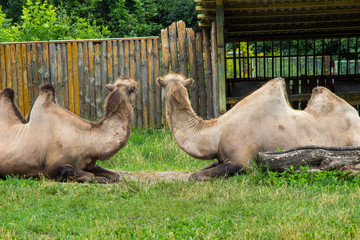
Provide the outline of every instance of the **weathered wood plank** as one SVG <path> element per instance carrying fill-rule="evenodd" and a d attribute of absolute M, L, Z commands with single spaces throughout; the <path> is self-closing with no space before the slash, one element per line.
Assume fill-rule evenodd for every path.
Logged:
<path fill-rule="evenodd" d="M 24 116 L 24 101 L 23 94 L 24 96 L 23 89 L 23 83 L 22 68 L 21 70 L 22 65 L 21 46 L 20 44 L 16 44 L 15 47 L 16 63 L 15 61 L 16 67 L 16 77 L 17 75 L 16 81 L 18 88 L 18 106 L 20 111 Z"/>
<path fill-rule="evenodd" d="M 115 81 L 119 76 L 119 58 L 118 45 L 118 41 L 114 41 L 112 42 L 113 50 L 113 77 Z"/>
<path fill-rule="evenodd" d="M 73 74 L 74 76 L 73 69 L 73 52 L 72 45 L 73 44 L 69 43 L 67 45 L 67 63 L 68 77 L 68 81 L 69 99 L 69 110 L 74 113 L 75 111 L 75 107 L 74 90 L 74 81 Z"/>
<path fill-rule="evenodd" d="M 39 92 L 40 85 L 44 83 L 43 78 L 44 80 L 43 74 L 44 76 L 43 58 L 43 48 L 42 44 L 38 44 L 36 45 L 37 49 L 37 60 L 36 58 L 37 63 L 37 67 L 38 75 L 37 73 L 38 78 L 37 85 L 35 86 L 38 92 Z"/>
<path fill-rule="evenodd" d="M 16 55 L 16 45 L 11 45 L 10 50 L 11 48 L 11 60 L 12 78 L 12 82 L 11 84 L 13 89 L 15 93 L 15 96 L 14 101 L 17 106 L 19 106 L 19 98 L 17 73 Z"/>
<path fill-rule="evenodd" d="M 92 120 L 96 120 L 97 117 L 96 112 L 96 93 L 95 76 L 95 72 L 94 65 L 95 61 L 94 56 L 94 52 L 93 43 L 91 42 L 89 42 L 89 60 L 90 82 L 90 97 L 91 107 L 90 105 L 91 111 L 91 118 Z"/>
<path fill-rule="evenodd" d="M 124 78 L 129 78 L 130 76 L 130 64 L 129 47 L 129 43 L 130 42 L 126 41 L 124 43 L 124 65 L 125 63 L 124 70 Z"/>
<path fill-rule="evenodd" d="M 194 79 L 194 83 L 191 87 L 190 91 L 190 95 L 191 103 L 192 107 L 197 114 L 199 114 L 199 104 L 198 83 L 197 79 L 196 58 L 196 50 L 195 35 L 194 31 L 190 28 L 186 28 L 188 44 L 189 63 L 190 73 L 190 77 Z"/>
<path fill-rule="evenodd" d="M 4 45 L 0 45 L 0 90 L 6 88 L 6 69 L 5 52 L 5 47 Z"/>
<path fill-rule="evenodd" d="M 113 48 L 112 43 L 113 42 L 109 41 L 107 43 L 107 79 L 107 83 L 112 83 L 114 82 L 113 69 L 113 61 L 114 63 L 113 56 Z M 105 86 L 104 84 L 103 87 Z"/>
<path fill-rule="evenodd" d="M 64 103 L 63 98 L 64 100 L 63 94 L 62 77 L 63 70 L 61 69 L 65 66 L 62 66 L 62 60 L 61 62 L 62 57 L 62 55 L 61 57 L 62 51 L 61 44 L 56 44 L 57 60 L 56 58 L 57 64 L 57 72 L 58 76 L 57 83 L 57 87 L 58 103 L 60 106 L 64 106 Z"/>
<path fill-rule="evenodd" d="M 120 77 L 124 77 L 125 73 L 125 60 L 124 45 L 124 41 L 119 41 L 119 75 Z"/>
<path fill-rule="evenodd" d="M 162 124 L 162 112 L 161 93 L 161 88 L 155 83 L 154 84 L 155 88 L 156 88 L 155 92 L 156 98 L 156 128 L 161 128 Z M 154 71 L 154 77 L 155 81 L 159 77 L 160 73 L 160 63 L 159 48 L 158 39 L 155 39 L 154 42 L 154 60 L 155 64 Z"/>
<path fill-rule="evenodd" d="M 101 101 L 102 93 L 101 80 L 101 76 L 100 71 L 101 73 L 100 58 L 100 53 L 99 44 L 96 44 L 95 47 L 95 76 L 96 100 L 96 115 L 97 119 L 100 119 L 102 115 L 102 108 Z"/>
<path fill-rule="evenodd" d="M 208 119 L 214 118 L 213 99 L 213 95 L 212 88 L 213 90 L 212 79 L 212 67 L 211 50 L 210 41 L 209 30 L 205 29 L 202 30 L 203 38 L 204 53 L 205 63 L 205 82 L 206 86 L 207 106 L 207 115 Z"/>
<path fill-rule="evenodd" d="M 169 27 L 169 37 L 170 43 L 171 61 L 171 71 L 177 73 L 179 73 L 178 53 L 177 46 L 177 41 L 176 28 L 176 24 L 174 21 Z"/>
<path fill-rule="evenodd" d="M 196 58 L 197 76 L 199 91 L 199 103 L 200 101 L 199 110 L 199 114 L 201 118 L 205 119 L 207 116 L 207 107 L 206 94 L 206 90 L 204 74 L 204 69 L 203 48 L 203 43 L 202 34 L 200 33 L 196 33 Z"/>
<path fill-rule="evenodd" d="M 30 107 L 28 83 L 28 75 L 27 68 L 28 70 L 27 63 L 27 53 L 26 44 L 21 44 L 21 48 L 22 64 L 21 69 L 22 73 L 23 85 L 23 103 L 24 111 L 23 115 L 25 116 L 29 113 Z"/>
<path fill-rule="evenodd" d="M 50 83 L 50 74 L 49 53 L 49 45 L 48 43 L 44 43 L 42 44 L 43 62 L 42 64 L 43 68 L 43 83 Z"/>
<path fill-rule="evenodd" d="M 73 61 L 73 75 L 74 101 L 74 113 L 79 116 L 80 116 L 80 108 L 79 89 L 79 76 L 78 50 L 78 43 L 74 42 L 71 44 L 73 45 L 72 47 L 73 53 L 72 51 Z"/>
<path fill-rule="evenodd" d="M 143 75 L 141 79 L 142 80 L 140 86 L 141 84 L 142 89 L 142 93 L 143 93 L 142 97 L 143 103 L 142 101 L 143 107 L 143 122 L 145 127 L 147 128 L 149 125 L 149 120 L 148 122 L 149 116 L 148 118 L 149 103 L 148 84 L 148 71 L 147 64 L 146 59 L 147 61 L 146 54 L 146 42 L 145 40 L 141 40 L 141 70 Z"/>
<path fill-rule="evenodd" d="M 222 114 L 226 112 L 226 86 L 225 63 L 225 52 L 224 29 L 224 11 L 223 0 L 216 0 L 216 33 L 217 39 L 218 69 L 219 94 L 219 112 Z"/>
<path fill-rule="evenodd" d="M 184 22 L 182 21 L 180 21 L 178 22 L 177 23 L 178 42 L 179 46 L 179 55 L 180 69 L 180 73 L 185 76 L 188 76 L 188 66 L 187 62 L 186 45 L 186 33 L 185 29 L 186 27 Z"/>
<path fill-rule="evenodd" d="M 212 21 L 211 36 L 211 44 L 212 64 L 213 73 L 212 77 L 213 101 L 214 116 L 216 119 L 219 115 L 219 95 L 218 76 L 218 61 L 217 48 L 217 44 L 216 23 Z"/>
<path fill-rule="evenodd" d="M 154 69 L 154 52 L 152 39 L 148 39 L 147 41 L 147 45 L 148 71 L 148 76 L 149 104 L 149 126 L 151 127 L 155 127 L 155 117 L 156 113 L 155 108 L 155 88 Z"/>
<path fill-rule="evenodd" d="M 162 58 L 162 75 L 164 75 L 168 73 L 169 71 L 169 46 L 168 33 L 167 29 L 162 29 L 161 32 L 161 40 Z"/>
<path fill-rule="evenodd" d="M 142 92 L 142 87 L 140 84 L 140 88 L 139 86 L 136 99 L 136 104 L 135 109 L 136 107 L 137 121 L 137 127 L 141 128 L 142 126 L 143 128 L 143 116 L 142 97 L 143 93 Z M 140 42 L 139 40 L 135 40 L 135 50 L 136 54 L 135 63 L 136 61 L 135 68 L 136 68 L 135 75 L 135 80 L 140 82 L 141 84 L 141 53 Z"/>
<path fill-rule="evenodd" d="M 100 81 L 101 87 L 101 92 L 102 94 L 100 99 L 101 101 L 102 104 L 106 96 L 106 90 L 104 87 L 107 83 L 107 46 L 105 41 L 104 40 L 101 44 L 101 83 Z"/>
<path fill-rule="evenodd" d="M 31 63 L 33 70 L 33 86 L 32 84 L 33 90 L 32 88 L 34 98 L 32 100 L 31 104 L 32 106 L 38 94 L 38 83 L 39 85 L 38 78 L 38 74 L 37 53 L 37 46 L 36 44 L 32 44 L 32 58 Z"/>
<path fill-rule="evenodd" d="M 82 42 L 77 44 L 78 48 L 78 72 L 78 76 L 79 92 L 78 97 L 79 95 L 79 116 L 85 117 L 86 116 L 85 101 L 85 91 L 86 91 L 84 67 L 84 55 L 83 46 Z"/>
<path fill-rule="evenodd" d="M 64 96 L 64 108 L 69 109 L 70 111 L 69 100 L 70 102 L 69 88 L 69 80 L 68 59 L 69 57 L 67 53 L 67 44 L 63 43 L 61 45 L 61 49 L 62 55 L 61 53 L 62 71 L 62 80 Z"/>
<path fill-rule="evenodd" d="M 54 86 L 55 92 L 55 100 L 58 104 L 59 103 L 59 99 L 58 92 L 59 92 L 58 87 L 58 72 L 56 52 L 56 47 L 54 43 L 51 43 L 49 47 L 50 63 L 50 83 Z"/>
<path fill-rule="evenodd" d="M 83 43 L 84 61 L 84 80 L 82 84 L 82 87 L 85 93 L 84 94 L 84 106 L 85 110 L 83 110 L 86 118 L 92 120 L 91 115 L 91 100 L 90 93 L 91 89 L 90 84 L 90 75 L 89 64 L 89 60 L 88 43 L 86 42 Z"/>
<path fill-rule="evenodd" d="M 10 45 L 6 45 L 5 47 L 5 51 L 6 69 L 6 83 L 7 84 L 3 85 L 9 88 L 12 88 L 12 73 L 11 56 L 11 52 Z"/>
<path fill-rule="evenodd" d="M 34 78 L 34 73 L 36 73 L 32 71 L 32 48 L 31 44 L 26 44 L 27 58 L 27 79 L 28 85 L 29 109 L 28 114 L 31 109 L 31 107 L 33 104 L 35 96 L 34 95 L 34 88 L 33 84 Z"/>
<path fill-rule="evenodd" d="M 129 45 L 130 53 L 129 51 L 130 65 L 130 77 L 131 79 L 135 79 L 135 42 L 131 40 Z M 134 116 L 133 125 L 135 126 L 137 125 L 138 117 L 138 109 L 135 102 L 134 106 Z"/>

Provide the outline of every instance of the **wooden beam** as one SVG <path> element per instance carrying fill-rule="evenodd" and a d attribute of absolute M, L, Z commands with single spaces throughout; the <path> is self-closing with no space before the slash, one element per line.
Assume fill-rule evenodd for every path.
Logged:
<path fill-rule="evenodd" d="M 219 92 L 219 110 L 220 114 L 222 114 L 226 112 L 226 86 L 225 77 L 226 79 L 225 72 L 225 51 L 224 30 L 224 13 L 223 0 L 216 0 L 216 25 L 217 43 L 218 49 L 217 47 L 218 61 L 218 70 Z"/>

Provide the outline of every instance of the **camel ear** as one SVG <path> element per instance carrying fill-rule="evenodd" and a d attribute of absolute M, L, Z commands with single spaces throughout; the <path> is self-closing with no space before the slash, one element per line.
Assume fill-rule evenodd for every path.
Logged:
<path fill-rule="evenodd" d="M 130 86 L 126 87 L 126 91 L 128 95 L 129 95 L 134 92 L 135 92 L 137 88 L 134 84 L 133 86 Z"/>
<path fill-rule="evenodd" d="M 165 87 L 166 84 L 163 78 L 159 77 L 158 76 L 156 83 L 157 81 L 157 84 L 161 87 Z"/>
<path fill-rule="evenodd" d="M 183 85 L 187 88 L 191 86 L 194 82 L 195 81 L 191 78 L 189 78 L 183 81 Z"/>
<path fill-rule="evenodd" d="M 105 87 L 106 90 L 110 92 L 112 92 L 115 88 L 115 86 L 111 84 L 106 84 Z"/>

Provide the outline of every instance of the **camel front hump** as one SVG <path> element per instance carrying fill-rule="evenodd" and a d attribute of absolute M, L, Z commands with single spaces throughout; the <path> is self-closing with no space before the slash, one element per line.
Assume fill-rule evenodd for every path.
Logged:
<path fill-rule="evenodd" d="M 81 182 L 96 182 L 105 183 L 119 181 L 120 177 L 117 172 L 101 168 L 95 163 L 99 160 L 107 160 L 124 147 L 129 137 L 133 112 L 132 104 L 134 103 L 137 90 L 139 83 L 131 79 L 119 79 L 112 84 L 107 84 L 105 87 L 109 92 L 105 100 L 105 117 L 98 122 L 90 122 L 79 117 L 55 103 L 54 90 L 52 84 L 42 84 L 40 92 L 32 108 L 27 121 L 24 120 L 13 101 L 13 90 L 0 91 L 0 177 L 4 178 L 9 175 L 15 175 L 26 178 L 43 176 L 50 179 L 62 181 L 73 180 Z M 8 111 L 4 112 L 5 107 Z"/>
<path fill-rule="evenodd" d="M 218 161 L 192 175 L 193 180 L 203 180 L 216 177 L 232 176 L 237 173 L 244 172 L 253 161 L 260 151 L 274 151 L 280 148 L 285 149 L 301 146 L 313 145 L 328 146 L 354 146 L 360 144 L 360 120 L 355 109 L 346 102 L 327 89 L 322 87 L 315 88 L 307 107 L 305 110 L 295 110 L 290 106 L 286 92 L 285 82 L 281 77 L 269 81 L 260 88 L 245 98 L 223 115 L 216 119 L 210 120 L 204 120 L 197 116 L 191 107 L 187 89 L 195 81 L 178 74 L 168 74 L 157 79 L 158 85 L 162 87 L 167 119 L 175 140 L 181 149 L 191 156 L 200 159 L 217 159 Z"/>

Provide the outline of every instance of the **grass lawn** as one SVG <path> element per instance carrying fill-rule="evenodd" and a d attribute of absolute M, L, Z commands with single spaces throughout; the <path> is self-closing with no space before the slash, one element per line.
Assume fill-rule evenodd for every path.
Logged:
<path fill-rule="evenodd" d="M 97 184 L 61 183 L 44 180 L 26 180 L 11 178 L 0 182 L 0 239 L 360 239 L 360 199 L 359 178 L 351 178 L 341 174 L 328 174 L 312 175 L 307 173 L 278 177 L 272 173 L 255 171 L 247 175 L 236 176 L 229 179 L 219 179 L 206 182 L 167 182 L 147 183 L 124 181 L 118 184 L 101 185 Z M 197 170 L 212 163 L 193 159 L 185 155 L 176 145 L 169 132 L 162 130 L 140 130 L 134 129 L 128 144 L 117 156 L 101 165 L 107 168 L 132 171 L 137 170 L 159 171 L 168 170 Z"/>

